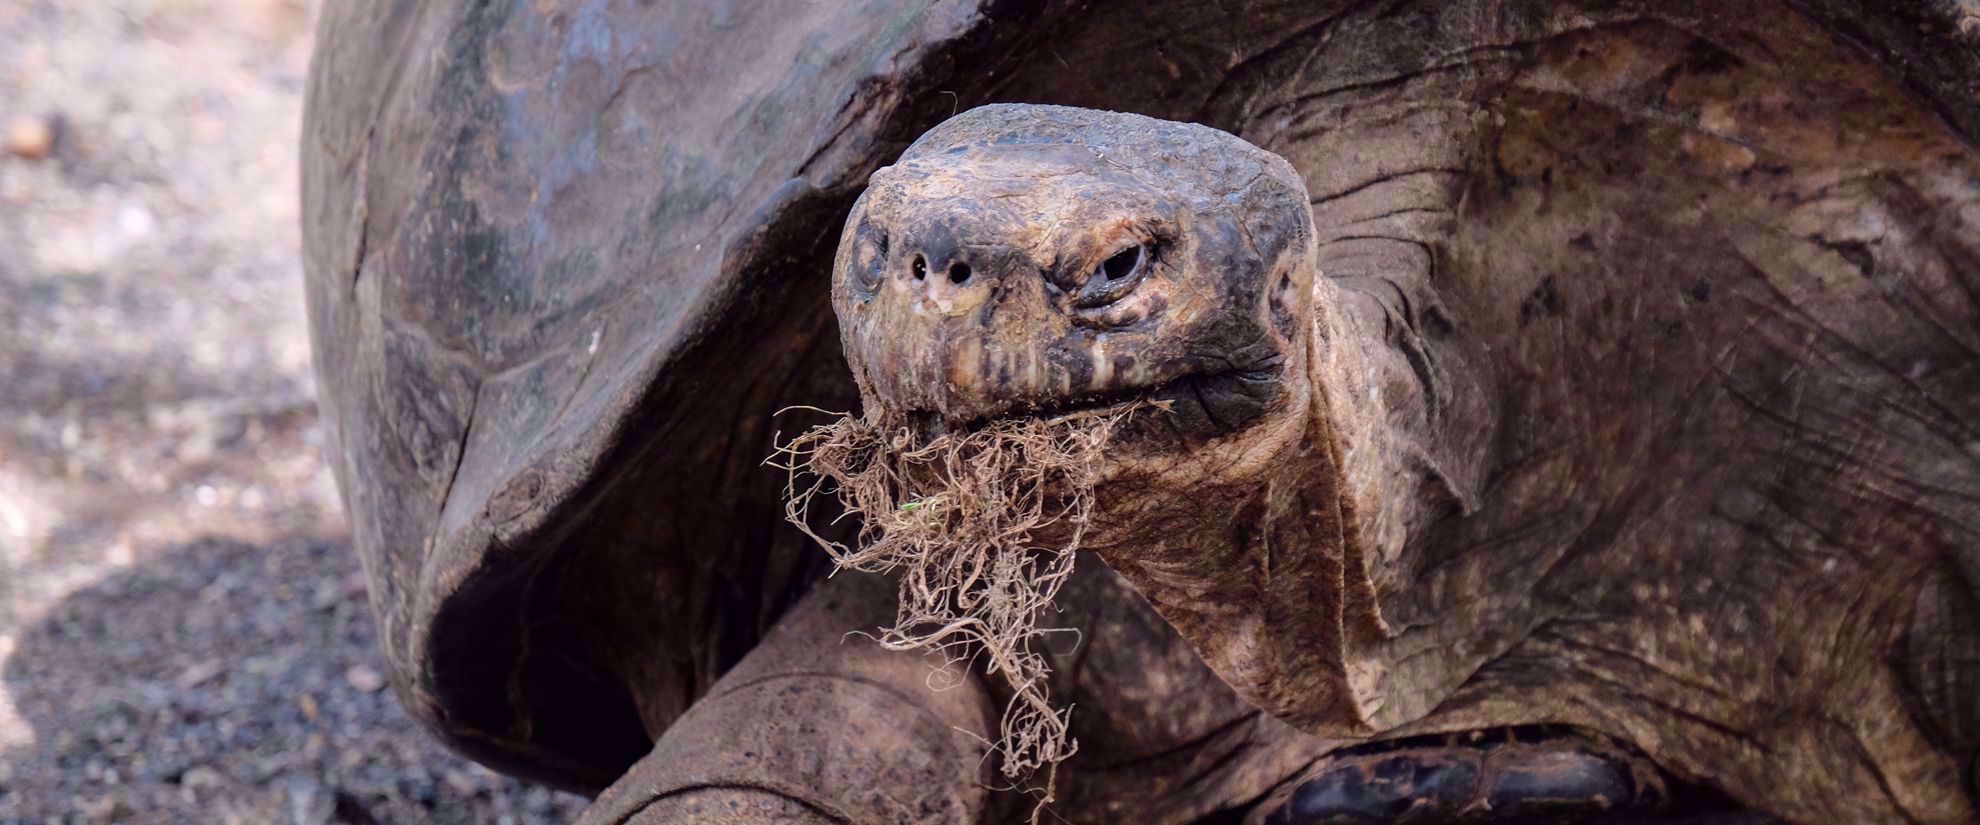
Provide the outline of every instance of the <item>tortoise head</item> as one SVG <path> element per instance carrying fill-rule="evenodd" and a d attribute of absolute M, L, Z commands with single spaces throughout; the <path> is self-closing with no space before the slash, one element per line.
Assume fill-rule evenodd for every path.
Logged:
<path fill-rule="evenodd" d="M 1165 410 L 1136 418 L 1117 438 L 1102 476 L 1135 466 L 1176 469 L 1200 451 L 1267 457 L 1296 437 L 1309 392 L 1303 379 L 1313 277 L 1312 227 L 1303 184 L 1286 162 L 1225 132 L 1131 115 L 1046 106 L 998 105 L 971 110 L 926 134 L 893 166 L 880 169 L 849 217 L 836 262 L 832 293 L 843 342 L 869 416 L 929 432 L 971 427 L 997 418 L 1058 415 L 1146 399 Z"/>

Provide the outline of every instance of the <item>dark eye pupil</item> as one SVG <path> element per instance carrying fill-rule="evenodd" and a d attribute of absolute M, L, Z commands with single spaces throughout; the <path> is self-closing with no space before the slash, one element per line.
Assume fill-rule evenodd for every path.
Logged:
<path fill-rule="evenodd" d="M 1107 280 L 1118 280 L 1132 274 L 1140 262 L 1142 255 L 1142 247 L 1137 246 L 1120 251 L 1105 261 L 1102 265 L 1102 272 Z"/>
<path fill-rule="evenodd" d="M 872 243 L 870 263 L 860 275 L 867 282 L 877 281 L 884 273 L 890 250 L 889 238 L 885 233 L 866 229 Z"/>

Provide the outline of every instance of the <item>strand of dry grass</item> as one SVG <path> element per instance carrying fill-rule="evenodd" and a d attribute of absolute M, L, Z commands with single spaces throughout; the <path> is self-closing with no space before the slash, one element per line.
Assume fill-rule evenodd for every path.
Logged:
<path fill-rule="evenodd" d="M 881 630 L 878 642 L 888 649 L 938 651 L 951 671 L 981 662 L 989 675 L 1001 675 L 1012 690 L 992 751 L 1001 754 L 1001 772 L 1015 783 L 1074 754 L 1078 745 L 1069 735 L 1070 708 L 1054 709 L 1048 691 L 1049 663 L 1037 646 L 1043 635 L 1065 629 L 1039 627 L 1037 623 L 1071 573 L 1093 509 L 1097 459 L 1118 425 L 1148 402 L 1043 419 L 1000 419 L 975 430 L 918 439 L 907 426 L 881 424 L 847 416 L 805 432 L 779 447 L 780 467 L 787 470 L 786 517 L 829 552 L 838 568 L 898 575 L 901 595 L 895 625 Z M 815 496 L 835 494 L 846 516 L 860 518 L 860 530 L 850 546 L 814 532 L 808 517 Z M 1050 773 L 1040 803 L 1052 801 Z"/>

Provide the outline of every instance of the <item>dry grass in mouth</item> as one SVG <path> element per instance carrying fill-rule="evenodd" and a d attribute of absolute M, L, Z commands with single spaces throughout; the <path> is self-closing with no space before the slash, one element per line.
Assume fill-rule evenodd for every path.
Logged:
<path fill-rule="evenodd" d="M 953 668 L 982 661 L 988 674 L 1002 675 L 1012 690 L 993 748 L 1002 754 L 1001 772 L 1014 783 L 1075 753 L 1077 745 L 1068 735 L 1069 708 L 1053 709 L 1047 692 L 1048 662 L 1036 647 L 1043 635 L 1060 629 L 1038 627 L 1038 618 L 1070 576 L 1093 508 L 1098 459 L 1119 424 L 1152 402 L 1137 402 L 1046 419 L 998 420 L 974 431 L 918 439 L 910 429 L 847 417 L 805 432 L 778 448 L 789 476 L 786 492 L 787 518 L 828 550 L 839 569 L 899 574 L 900 596 L 896 625 L 882 630 L 878 640 L 887 650 L 937 650 Z M 861 529 L 851 546 L 824 539 L 805 520 L 813 497 L 828 492 L 836 495 L 847 514 L 861 518 Z M 1052 801 L 1049 778 L 1041 802 Z"/>

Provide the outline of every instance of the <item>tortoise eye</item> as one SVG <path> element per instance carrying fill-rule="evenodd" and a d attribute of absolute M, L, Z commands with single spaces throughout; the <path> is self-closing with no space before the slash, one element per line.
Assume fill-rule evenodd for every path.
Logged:
<path fill-rule="evenodd" d="M 1139 245 L 1122 250 L 1109 258 L 1102 265 L 1101 270 L 1107 280 L 1117 280 L 1127 277 L 1135 272 L 1139 265 L 1144 253 L 1144 248 Z"/>
<path fill-rule="evenodd" d="M 885 232 L 874 228 L 869 224 L 862 227 L 862 251 L 853 263 L 852 269 L 861 286 L 869 290 L 878 284 L 884 275 L 889 256 L 890 246 L 889 238 Z"/>
<path fill-rule="evenodd" d="M 1148 244 L 1138 244 L 1117 251 L 1105 260 L 1090 274 L 1080 292 L 1076 304 L 1081 308 L 1093 308 L 1113 303 L 1128 295 L 1146 274 L 1151 254 Z"/>

